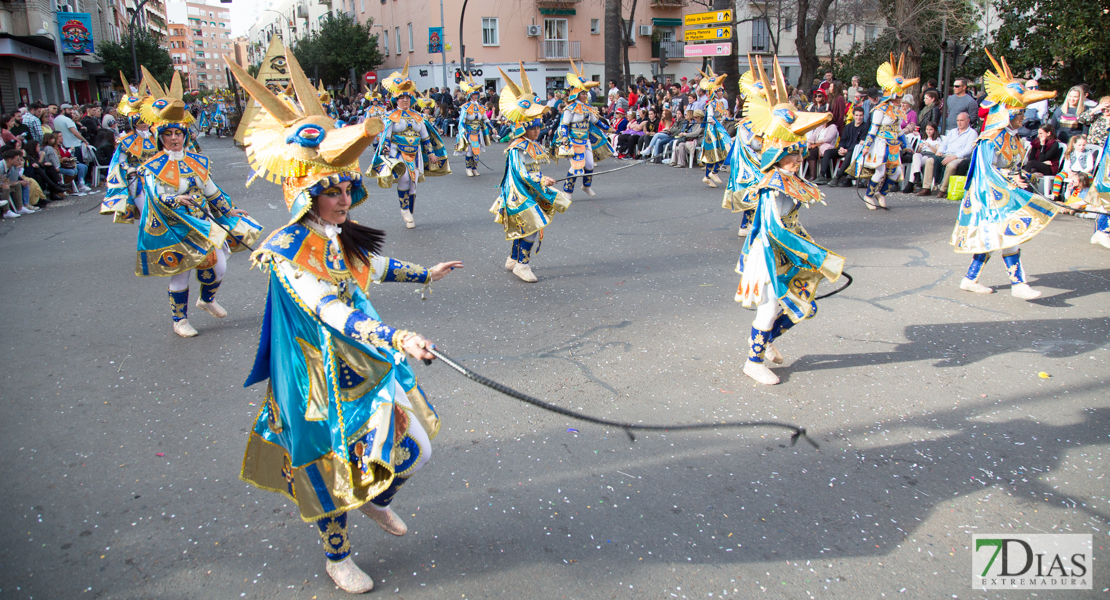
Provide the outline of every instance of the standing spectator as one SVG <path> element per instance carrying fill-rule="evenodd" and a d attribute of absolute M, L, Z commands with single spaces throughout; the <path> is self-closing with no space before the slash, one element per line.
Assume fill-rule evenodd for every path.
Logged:
<path fill-rule="evenodd" d="M 869 119 L 874 107 L 878 104 L 880 92 L 878 88 L 872 87 L 867 90 L 866 97 L 863 101 L 862 106 L 865 114 Z"/>
<path fill-rule="evenodd" d="M 11 130 L 15 125 L 17 121 L 18 112 L 14 113 L 4 114 L 0 119 L 0 137 L 2 137 L 2 145 L 6 146 L 15 143 L 17 135 L 13 134 Z"/>
<path fill-rule="evenodd" d="M 93 140 L 100 128 L 101 120 L 100 121 L 101 110 L 99 105 L 89 104 L 84 107 L 84 114 L 80 120 L 81 133 L 86 140 Z"/>
<path fill-rule="evenodd" d="M 834 75 L 832 71 L 827 71 L 824 75 L 824 79 L 823 79 L 816 88 L 826 93 L 825 94 L 827 98 L 830 93 L 832 86 L 834 82 Z"/>
<path fill-rule="evenodd" d="M 965 113 L 971 118 L 977 120 L 978 118 L 979 103 L 971 96 L 967 92 L 967 80 L 963 78 L 957 78 L 953 84 L 953 94 L 948 97 L 946 103 L 947 115 L 946 126 L 946 133 L 958 127 L 957 121 L 960 114 Z"/>
<path fill-rule="evenodd" d="M 66 153 L 60 153 L 65 164 L 66 154 L 75 159 L 79 165 L 72 168 L 80 172 L 77 180 L 78 192 L 87 193 L 92 190 L 85 185 L 85 176 L 87 172 L 87 165 L 80 155 L 81 144 L 88 144 L 87 140 L 78 130 L 76 125 L 71 116 L 73 112 L 73 106 L 64 103 L 61 107 L 62 113 L 55 117 L 54 121 L 56 129 L 55 133 L 61 135 L 61 147 L 66 149 Z"/>
<path fill-rule="evenodd" d="M 849 104 L 845 98 L 845 92 L 842 83 L 835 80 L 830 92 L 829 103 L 829 111 L 832 115 L 832 122 L 838 130 L 838 134 L 842 133 L 846 125 L 849 112 L 848 109 Z"/>
<path fill-rule="evenodd" d="M 854 104 L 858 102 L 860 96 L 864 94 L 865 90 L 860 84 L 860 77 L 857 75 L 851 77 L 851 85 L 847 90 L 847 99 L 848 103 Z"/>
<path fill-rule="evenodd" d="M 116 107 L 110 107 L 104 114 L 101 120 L 101 127 L 107 129 L 111 130 L 114 135 L 118 135 L 119 131 L 116 118 Z"/>
<path fill-rule="evenodd" d="M 619 90 L 614 80 L 609 80 L 608 84 L 609 86 L 607 93 L 607 104 L 610 110 L 613 108 L 619 96 Z"/>
<path fill-rule="evenodd" d="M 935 124 L 939 133 L 941 114 L 940 107 L 938 106 L 939 94 L 936 90 L 926 90 L 923 99 L 923 105 L 920 111 L 917 115 L 917 124 L 920 130 L 930 123 Z"/>
<path fill-rule="evenodd" d="M 691 88 L 688 84 L 688 80 L 685 76 L 680 78 L 679 91 L 684 95 L 690 92 Z"/>
<path fill-rule="evenodd" d="M 951 130 L 943 136 L 938 154 L 934 155 L 925 154 L 923 159 L 924 169 L 922 180 L 922 189 L 915 195 L 922 196 L 928 196 L 936 183 L 937 197 L 946 197 L 949 180 L 961 163 L 965 162 L 974 149 L 977 136 L 975 131 L 970 125 L 970 117 L 967 112 L 962 112 L 957 115 L 956 128 Z M 938 166 L 944 166 L 943 174 L 938 184 L 934 174 Z"/>
<path fill-rule="evenodd" d="M 1100 148 L 1105 144 L 1110 126 L 1110 96 L 1103 96 L 1095 107 L 1084 112 L 1079 118 L 1079 122 L 1087 126 L 1088 130 L 1087 141 L 1089 145 Z"/>
<path fill-rule="evenodd" d="M 1049 123 L 1045 123 L 1038 129 L 1037 137 L 1032 140 L 1028 157 L 1023 168 L 1029 173 L 1037 173 L 1045 177 L 1052 177 L 1060 170 L 1060 162 L 1063 152 L 1063 145 L 1057 140 L 1053 126 Z"/>
<path fill-rule="evenodd" d="M 35 140 L 41 142 L 43 138 L 42 122 L 38 115 L 45 109 L 41 102 L 36 102 L 27 112 L 22 118 L 22 122 L 28 129 L 30 138 Z"/>
<path fill-rule="evenodd" d="M 852 116 L 854 120 L 845 127 L 840 137 L 840 141 L 836 149 L 825 153 L 822 157 L 822 171 L 830 171 L 836 160 L 841 162 L 837 170 L 829 186 L 835 186 L 849 187 L 853 185 L 846 176 L 846 169 L 859 143 L 863 141 L 867 134 L 869 128 L 866 122 L 864 109 L 858 106 L 853 108 Z"/>

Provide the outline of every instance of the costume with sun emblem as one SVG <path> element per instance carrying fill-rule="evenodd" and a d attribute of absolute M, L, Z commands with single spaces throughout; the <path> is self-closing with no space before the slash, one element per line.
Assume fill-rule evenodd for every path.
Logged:
<path fill-rule="evenodd" d="M 745 116 L 737 119 L 737 133 L 726 160 L 729 166 L 729 172 L 722 204 L 722 208 L 741 213 L 741 222 L 738 234 L 742 237 L 748 234 L 755 212 L 755 198 L 749 197 L 745 193 L 748 187 L 760 181 L 761 177 L 759 151 L 762 143 L 748 115 L 756 104 L 766 104 L 766 92 L 762 86 L 762 82 L 756 79 L 751 57 L 749 57 L 749 70 L 740 77 L 739 87 L 745 101 L 744 108 Z"/>
<path fill-rule="evenodd" d="M 886 194 L 892 190 L 897 191 L 903 176 L 903 168 L 901 162 L 901 151 L 907 144 L 900 125 L 906 116 L 901 106 L 901 98 L 907 90 L 918 82 L 918 78 L 907 79 L 902 76 L 904 64 L 904 54 L 895 62 L 894 55 L 890 53 L 890 60 L 878 68 L 877 81 L 885 94 L 871 111 L 869 132 L 862 143 L 858 144 L 846 172 L 855 179 L 869 178 L 866 195 L 870 200 L 866 203 L 871 210 L 886 206 L 885 201 Z"/>
<path fill-rule="evenodd" d="M 984 77 L 989 109 L 982 132 L 971 157 L 965 191 L 951 240 L 956 252 L 973 255 L 972 262 L 959 288 L 978 293 L 992 293 L 993 289 L 977 282 L 981 271 L 993 251 L 1000 250 L 1009 275 L 1012 296 L 1033 300 L 1041 295 L 1027 284 L 1020 256 L 1020 245 L 1044 229 L 1057 213 L 1058 209 L 1051 201 L 1027 189 L 1021 169 L 1026 149 L 1011 124 L 1011 120 L 1021 117 L 1028 104 L 1056 96 L 1054 92 L 1025 89 L 1022 81 L 1014 78 L 1003 57 L 1001 64 L 987 51 L 996 72 L 987 71 Z"/>
<path fill-rule="evenodd" d="M 475 83 L 468 74 L 465 80 L 459 84 L 468 101 L 459 107 L 459 119 L 455 150 L 456 154 L 465 153 L 467 176 L 478 176 L 478 156 L 483 149 L 490 144 L 489 132 L 491 124 L 479 99 L 482 88 L 481 84 Z"/>
<path fill-rule="evenodd" d="M 140 119 L 139 112 L 143 101 L 152 102 L 145 80 L 134 91 L 121 71 L 121 79 L 125 93 L 117 106 L 117 112 L 131 130 L 117 137 L 115 151 L 108 167 L 105 196 L 99 212 L 104 215 L 112 215 L 114 222 L 130 224 L 139 218 L 143 191 L 138 172 L 142 163 L 150 159 L 159 149 L 149 130 Z"/>
<path fill-rule="evenodd" d="M 549 156 L 542 145 L 526 136 L 527 132 L 542 128 L 542 117 L 548 107 L 537 100 L 521 63 L 521 81 L 519 85 L 501 70 L 506 85 L 500 95 L 500 113 L 514 125 L 513 138 L 506 151 L 506 170 L 500 185 L 500 194 L 490 210 L 496 217 L 495 221 L 504 226 L 506 239 L 513 242 L 510 256 L 504 266 L 526 282 L 538 281 L 531 269 L 530 260 L 545 227 L 549 224 L 555 213 L 565 212 L 572 202 L 569 195 L 546 185 L 540 166 L 549 162 Z"/>
<path fill-rule="evenodd" d="M 185 149 L 173 150 L 165 148 L 161 136 L 170 131 L 180 131 L 186 144 L 193 119 L 181 99 L 182 87 L 180 75 L 175 72 L 169 90 L 162 89 L 152 75 L 143 67 L 144 78 L 151 91 L 152 100 L 141 103 L 140 116 L 149 125 L 160 150 L 139 167 L 144 196 L 137 245 L 136 274 L 140 276 L 170 276 L 169 294 L 175 333 L 183 337 L 193 337 L 198 333 L 188 322 L 189 273 L 195 269 L 200 286 L 200 294 L 196 305 L 219 319 L 228 313 L 213 299 L 222 282 L 229 253 L 245 250 L 259 239 L 263 227 L 233 205 L 228 195 L 219 188 L 211 178 L 208 157 Z"/>
<path fill-rule="evenodd" d="M 399 107 L 383 118 L 384 130 L 374 150 L 366 175 L 377 178 L 379 187 L 389 188 L 396 184 L 402 217 L 407 228 L 415 228 L 414 216 L 417 183 L 424 181 L 425 176 L 439 176 L 451 173 L 442 139 L 434 127 L 428 126 L 424 117 L 413 104 L 417 101 L 416 86 L 408 77 L 409 66 L 407 59 L 404 69 L 388 76 L 383 83 L 395 102 L 399 103 L 406 97 L 410 106 L 403 109 Z"/>
<path fill-rule="evenodd" d="M 774 61 L 773 85 L 768 82 L 760 56 L 754 59 L 754 70 L 767 94 L 767 102 L 755 102 L 749 112 L 754 132 L 763 139 L 760 171 L 764 174 L 762 180 L 746 189 L 746 201 L 756 203 L 754 220 L 737 267 L 742 276 L 735 300 L 756 309 L 750 336 L 750 348 L 743 372 L 760 383 L 770 385 L 779 383 L 779 379 L 764 363 L 765 352 L 774 363 L 782 363 L 782 355 L 770 344 L 798 322 L 813 317 L 817 311 L 816 297 L 818 285 L 825 280 L 834 281 L 840 277 L 845 259 L 816 244 L 799 222 L 799 209 L 823 200 L 818 187 L 798 177 L 797 170 L 807 147 L 806 133 L 831 119 L 831 114 L 801 112 L 789 103 L 784 77 L 776 55 Z"/>
<path fill-rule="evenodd" d="M 568 93 L 568 102 L 563 111 L 559 125 L 553 138 L 553 143 L 556 159 L 565 157 L 570 159 L 570 167 L 563 188 L 568 195 L 573 194 L 576 180 L 581 176 L 584 190 L 589 197 L 596 195 L 592 188 L 592 176 L 596 163 L 613 155 L 614 151 L 605 133 L 609 129 L 609 125 L 600 120 L 599 112 L 588 103 L 588 89 L 599 86 L 599 82 L 587 80 L 571 59 L 572 72 L 566 74 Z M 587 101 L 580 97 L 585 92 Z"/>
<path fill-rule="evenodd" d="M 700 159 L 705 168 L 705 173 L 702 181 L 712 188 L 722 181 L 717 174 L 726 158 L 733 142 L 721 121 L 725 119 L 728 109 L 728 98 L 716 96 L 717 90 L 722 90 L 727 74 L 716 75 L 710 66 L 706 72 L 699 71 L 703 77 L 698 86 L 707 92 L 705 133 L 700 143 L 701 153 Z"/>
<path fill-rule="evenodd" d="M 268 237 L 251 259 L 269 274 L 270 282 L 257 356 L 246 386 L 267 382 L 264 404 L 249 436 L 241 474 L 242 479 L 260 488 L 282 494 L 297 505 L 302 520 L 317 523 L 324 543 L 328 573 L 347 591 L 369 591 L 373 582 L 353 563 L 347 535 L 347 512 L 358 508 L 394 535 L 403 535 L 406 526 L 388 507 L 402 484 L 428 460 L 439 425 L 439 417 L 420 387 L 401 347 L 412 333 L 385 325 L 369 300 L 371 284 L 386 282 L 431 283 L 431 274 L 424 267 L 385 257 L 347 240 L 356 226 L 376 237 L 375 249 L 385 234 L 349 221 L 338 227 L 317 216 L 316 200 L 324 195 L 345 193 L 339 186 L 350 183 L 351 208 L 368 198 L 358 158 L 384 128 L 380 119 L 369 119 L 358 125 L 335 128 L 292 53 L 286 57 L 300 106 L 284 102 L 232 61 L 227 66 L 262 108 L 245 139 L 248 162 L 261 178 L 281 184 L 292 221 Z"/>

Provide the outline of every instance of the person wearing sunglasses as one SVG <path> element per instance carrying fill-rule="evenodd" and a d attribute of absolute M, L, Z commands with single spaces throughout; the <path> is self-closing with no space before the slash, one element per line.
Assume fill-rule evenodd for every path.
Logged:
<path fill-rule="evenodd" d="M 967 80 L 963 78 L 957 78 L 953 85 L 953 94 L 949 96 L 946 101 L 947 115 L 945 127 L 946 132 L 956 128 L 958 124 L 957 119 L 961 112 L 966 112 L 972 119 L 972 127 L 975 127 L 975 121 L 979 111 L 979 104 L 974 97 L 967 93 Z"/>

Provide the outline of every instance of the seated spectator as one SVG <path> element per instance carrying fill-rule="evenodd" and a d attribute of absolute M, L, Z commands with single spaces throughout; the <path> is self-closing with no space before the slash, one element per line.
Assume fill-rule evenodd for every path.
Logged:
<path fill-rule="evenodd" d="M 101 128 L 93 138 L 93 143 L 98 164 L 102 166 L 109 165 L 115 152 L 115 135 L 112 130 L 105 128 Z"/>
<path fill-rule="evenodd" d="M 808 152 L 805 159 L 808 170 L 807 177 L 810 181 L 815 181 L 818 185 L 827 184 L 832 175 L 831 168 L 827 161 L 821 164 L 822 170 L 818 172 L 819 162 L 826 152 L 831 152 L 835 149 L 837 141 L 837 128 L 830 122 L 821 125 L 811 130 L 807 135 Z M 816 92 L 821 94 L 821 89 Z"/>
<path fill-rule="evenodd" d="M 92 190 L 84 185 L 84 177 L 88 169 L 87 165 L 77 160 L 70 150 L 63 145 L 61 135 L 56 133 L 53 142 L 53 146 L 59 158 L 60 170 L 67 193 L 79 196 L 84 196 Z"/>
<path fill-rule="evenodd" d="M 1078 120 L 1086 110 L 1084 90 L 1079 86 L 1073 86 L 1068 92 L 1062 105 L 1057 107 L 1052 114 L 1052 122 L 1056 130 L 1058 139 L 1063 143 L 1068 143 L 1072 135 L 1084 133 L 1084 125 Z"/>
<path fill-rule="evenodd" d="M 905 112 L 905 116 L 900 125 L 902 132 L 906 134 L 917 133 L 918 129 L 918 117 L 916 111 L 913 111 L 914 99 L 912 94 L 905 94 L 901 102 L 901 107 Z"/>
<path fill-rule="evenodd" d="M 10 113 L 0 116 L 0 137 L 2 137 L 2 144 L 5 145 L 14 144 L 18 135 L 12 132 L 12 128 L 16 125 L 19 115 L 18 113 Z"/>
<path fill-rule="evenodd" d="M 59 190 L 53 199 L 56 200 L 64 198 L 66 194 L 66 188 L 61 171 L 61 167 L 60 158 L 55 147 L 54 138 L 58 135 L 53 133 L 44 134 L 44 140 L 41 152 L 41 165 L 48 179 L 56 184 Z"/>
<path fill-rule="evenodd" d="M 1095 107 L 1084 112 L 1078 119 L 1080 123 L 1088 127 L 1087 140 L 1088 144 L 1097 148 L 1103 147 L 1110 132 L 1110 96 L 1103 96 Z"/>
<path fill-rule="evenodd" d="M 1066 149 L 1063 154 L 1060 171 L 1054 178 L 1050 198 L 1057 199 L 1063 190 L 1064 183 L 1071 179 L 1072 173 L 1082 173 L 1093 179 L 1098 164 L 1097 157 L 1098 151 L 1093 147 L 1087 144 L 1086 136 L 1082 134 L 1074 134 L 1069 141 Z"/>
<path fill-rule="evenodd" d="M 807 112 L 830 112 L 830 107 L 826 90 L 818 89 L 813 92 L 814 101 L 808 105 Z"/>
<path fill-rule="evenodd" d="M 938 198 L 947 196 L 948 183 L 951 176 L 957 173 L 957 168 L 966 162 L 974 149 L 977 136 L 975 130 L 970 127 L 971 117 L 965 112 L 961 112 L 956 119 L 957 127 L 949 131 L 942 139 L 938 155 L 923 154 L 924 170 L 922 180 L 922 189 L 915 195 L 922 196 L 930 195 L 935 186 Z M 943 174 L 938 182 L 935 176 L 935 171 L 942 166 Z"/>
<path fill-rule="evenodd" d="M 940 151 L 940 144 L 941 140 L 936 122 L 929 122 L 925 126 L 916 148 L 912 156 L 911 163 L 902 192 L 907 193 L 913 193 L 916 185 L 921 185 L 922 172 L 926 155 L 937 156 Z"/>
<path fill-rule="evenodd" d="M 623 132 L 617 135 L 617 143 L 616 147 L 618 158 L 629 158 L 633 153 L 635 148 L 638 144 L 639 139 L 643 136 L 647 126 L 647 111 L 640 107 L 632 119 L 627 121 L 627 125 Z"/>
<path fill-rule="evenodd" d="M 698 110 L 688 111 L 689 118 L 686 129 L 675 137 L 672 166 L 684 169 L 693 157 L 695 149 L 704 133 L 704 126 L 705 112 Z"/>
<path fill-rule="evenodd" d="M 0 186 L 9 192 L 9 206 L 3 217 L 8 218 L 17 218 L 23 215 L 33 214 L 39 210 L 30 207 L 31 181 L 23 175 L 24 159 L 22 151 L 14 148 L 9 148 L 0 155 L 4 159 L 3 170 L 3 182 Z"/>
<path fill-rule="evenodd" d="M 663 129 L 661 126 L 659 132 L 653 136 L 647 147 L 640 155 L 651 159 L 653 162 L 658 163 L 663 160 L 664 149 L 672 143 L 680 133 L 684 131 L 686 127 L 688 119 L 692 119 L 693 111 L 690 109 L 685 117 L 680 116 L 672 122 L 669 128 Z M 664 113 L 664 119 L 671 112 L 665 108 Z"/>
<path fill-rule="evenodd" d="M 26 143 L 23 150 L 25 159 L 24 175 L 32 179 L 38 184 L 39 192 L 43 197 L 43 204 L 47 203 L 51 200 L 57 200 L 64 197 L 64 189 L 61 182 L 50 178 L 43 163 L 42 154 L 38 143 L 32 140 Z M 47 191 L 51 196 L 46 196 Z M 31 194 L 34 196 L 34 189 Z M 37 206 L 36 202 L 31 202 Z"/>
<path fill-rule="evenodd" d="M 832 169 L 836 161 L 840 161 L 840 166 L 836 168 L 836 172 L 830 184 L 832 186 L 850 187 L 855 184 L 846 176 L 846 169 L 859 143 L 864 140 L 868 132 L 868 126 L 865 119 L 865 113 L 862 107 L 857 106 L 852 109 L 852 123 L 848 124 L 840 136 L 840 141 L 836 148 L 826 152 L 822 156 L 822 172 L 827 172 Z"/>
<path fill-rule="evenodd" d="M 1060 169 L 1060 163 L 1063 153 L 1063 145 L 1056 139 L 1054 128 L 1051 124 L 1045 123 L 1037 130 L 1037 137 L 1032 140 L 1031 147 L 1024 166 L 1024 170 L 1030 173 L 1037 173 L 1045 177 L 1053 177 Z"/>

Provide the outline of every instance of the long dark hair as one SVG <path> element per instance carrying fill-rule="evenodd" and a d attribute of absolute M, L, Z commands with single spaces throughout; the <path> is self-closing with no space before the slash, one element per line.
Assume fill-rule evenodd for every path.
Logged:
<path fill-rule="evenodd" d="M 350 269 L 356 258 L 368 264 L 370 255 L 379 255 L 384 245 L 386 233 L 385 231 L 372 228 L 362 225 L 349 218 L 341 227 L 341 232 L 337 235 L 344 253 L 345 261 Z"/>

